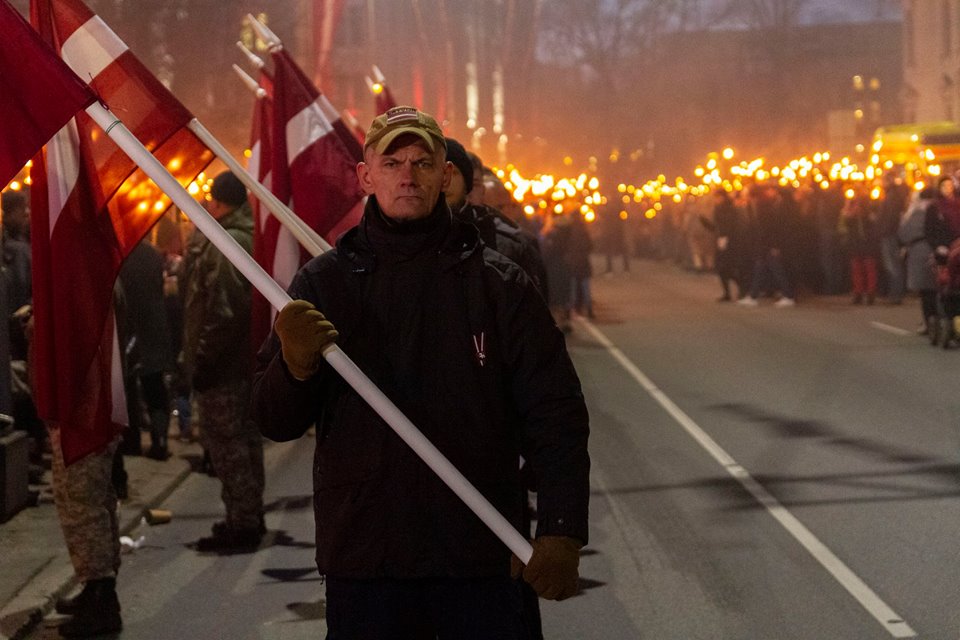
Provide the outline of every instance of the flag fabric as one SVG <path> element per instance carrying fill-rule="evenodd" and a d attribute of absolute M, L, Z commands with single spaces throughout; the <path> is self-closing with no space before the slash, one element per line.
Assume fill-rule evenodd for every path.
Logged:
<path fill-rule="evenodd" d="M 7 184 L 42 146 L 77 113 L 95 101 L 95 95 L 67 66 L 7 0 L 0 0 L 0 73 L 0 120 L 3 124 L 3 132 L 0 136 L 0 187 Z"/>
<path fill-rule="evenodd" d="M 332 77 L 331 51 L 333 51 L 335 34 L 345 5 L 345 0 L 313 0 L 314 46 L 316 52 L 316 85 L 329 94 L 334 88 L 331 83 Z"/>
<path fill-rule="evenodd" d="M 32 213 L 35 399 L 40 417 L 59 428 L 65 463 L 69 464 L 106 446 L 127 422 L 112 311 L 113 287 L 122 261 L 169 206 L 169 201 L 86 113 L 80 113 L 53 137 L 33 164 Z M 186 127 L 192 116 L 139 61 L 105 23 L 78 0 L 31 0 L 31 21 L 39 34 L 120 118 L 128 128 L 185 186 L 212 160 L 212 154 Z"/>
<path fill-rule="evenodd" d="M 251 194 L 251 204 L 254 216 L 254 234 L 253 257 L 285 290 L 303 261 L 299 241 Z M 272 134 L 273 120 L 273 80 L 266 72 L 261 72 L 259 83 L 268 95 L 256 99 L 254 110 L 250 147 L 251 153 L 247 171 L 269 190 L 272 186 L 273 156 Z M 270 332 L 275 311 L 263 295 L 254 289 L 252 303 L 251 337 L 255 353 Z"/>
<path fill-rule="evenodd" d="M 362 158 L 362 148 L 331 104 L 310 82 L 286 51 L 279 49 L 272 53 L 274 64 L 274 121 L 272 131 L 273 159 L 272 185 L 274 194 L 283 202 L 289 202 L 299 217 L 332 244 L 338 235 L 356 224 L 362 214 L 364 194 L 356 174 L 356 165 Z"/>

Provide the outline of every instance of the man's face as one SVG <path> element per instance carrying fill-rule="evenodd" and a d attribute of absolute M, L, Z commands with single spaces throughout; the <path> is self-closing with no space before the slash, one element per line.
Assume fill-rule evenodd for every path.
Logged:
<path fill-rule="evenodd" d="M 456 166 L 452 166 L 450 184 L 444 191 L 447 203 L 452 209 L 457 210 L 464 204 L 466 197 L 465 189 L 466 189 L 464 177 L 460 170 Z"/>
<path fill-rule="evenodd" d="M 425 142 L 415 134 L 400 136 L 384 154 L 377 154 L 372 148 L 367 150 L 364 162 L 358 164 L 357 170 L 360 183 L 365 192 L 370 195 L 375 195 L 382 211 L 389 218 L 400 221 L 421 219 L 428 216 L 434 208 L 441 193 L 449 187 L 453 165 L 444 161 L 442 148 L 437 154 L 430 151 Z"/>
<path fill-rule="evenodd" d="M 955 189 L 954 184 L 951 180 L 944 180 L 939 186 L 941 194 L 947 198 L 953 197 Z"/>

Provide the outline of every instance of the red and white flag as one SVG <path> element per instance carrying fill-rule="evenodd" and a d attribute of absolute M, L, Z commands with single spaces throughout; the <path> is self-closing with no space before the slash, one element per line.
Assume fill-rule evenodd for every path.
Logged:
<path fill-rule="evenodd" d="M 76 76 L 7 0 L 0 0 L 0 73 L 0 120 L 3 124 L 3 132 L 0 136 L 0 187 L 7 184 L 24 166 L 29 159 L 75 114 L 94 102 L 95 97 L 91 90 Z"/>
<path fill-rule="evenodd" d="M 356 164 L 362 160 L 362 147 L 329 102 L 312 84 L 302 71 L 283 49 L 273 51 L 274 68 L 273 185 L 273 192 L 281 201 L 290 202 L 297 215 L 329 242 L 333 243 L 338 235 L 356 224 L 362 215 L 364 194 L 356 174 Z"/>
<path fill-rule="evenodd" d="M 302 263 L 301 245 L 284 225 L 251 195 L 251 204 L 254 215 L 254 234 L 253 257 L 285 290 Z M 273 81 L 268 74 L 262 71 L 259 84 L 268 95 L 257 98 L 253 117 L 250 149 L 251 156 L 246 170 L 268 189 L 272 190 L 273 152 L 272 138 L 273 116 Z M 256 352 L 270 331 L 275 313 L 273 306 L 258 292 L 254 289 L 252 303 L 251 336 Z"/>
<path fill-rule="evenodd" d="M 170 205 L 160 191 L 85 113 L 80 113 L 53 137 L 33 164 L 32 213 L 35 398 L 40 416 L 60 429 L 64 460 L 68 464 L 104 448 L 127 422 L 112 311 L 113 286 L 122 261 Z M 127 128 L 186 186 L 212 159 L 212 154 L 186 127 L 192 116 L 127 48 L 114 32 L 79 0 L 31 0 L 31 21 L 42 37 L 123 121 Z"/>

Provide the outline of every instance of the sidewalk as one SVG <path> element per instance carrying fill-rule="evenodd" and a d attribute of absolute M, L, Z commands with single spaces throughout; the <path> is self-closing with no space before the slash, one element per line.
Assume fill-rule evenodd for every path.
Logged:
<path fill-rule="evenodd" d="M 57 598 L 69 592 L 75 584 L 72 566 L 64 544 L 49 486 L 49 470 L 45 474 L 39 506 L 28 507 L 0 526 L 0 640 L 15 640 L 28 634 L 52 607 Z M 124 456 L 125 467 L 128 474 L 129 498 L 122 502 L 120 510 L 120 533 L 125 536 L 138 525 L 146 509 L 159 505 L 191 472 L 190 457 L 198 460 L 203 451 L 198 443 L 183 443 L 171 436 L 169 447 L 172 457 L 162 462 L 139 456 Z"/>

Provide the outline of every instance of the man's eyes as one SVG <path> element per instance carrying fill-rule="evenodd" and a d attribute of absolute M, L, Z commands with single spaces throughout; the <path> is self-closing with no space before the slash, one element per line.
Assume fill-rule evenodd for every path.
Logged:
<path fill-rule="evenodd" d="M 419 169 L 433 168 L 434 164 L 431 160 L 427 159 L 412 162 L 413 166 Z M 403 163 L 393 160 L 386 160 L 382 163 L 385 168 L 392 169 L 396 168 L 402 165 Z"/>

